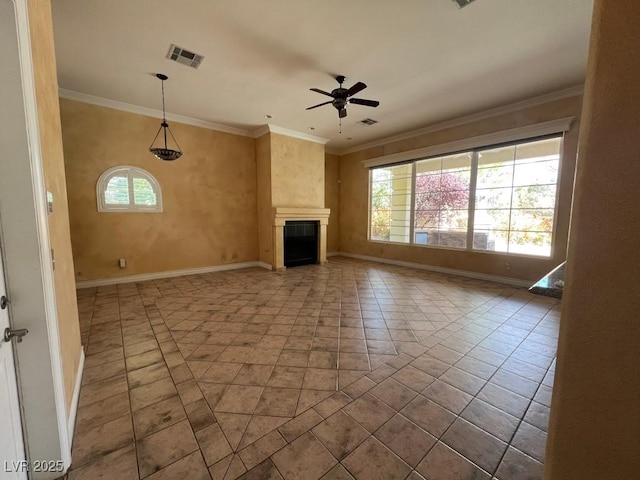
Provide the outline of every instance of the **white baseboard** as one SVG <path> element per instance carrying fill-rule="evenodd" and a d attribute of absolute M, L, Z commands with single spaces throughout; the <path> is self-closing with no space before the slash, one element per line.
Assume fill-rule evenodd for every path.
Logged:
<path fill-rule="evenodd" d="M 272 265 L 265 262 L 257 262 L 258 266 L 262 268 L 266 269 L 270 271 L 272 270 Z"/>
<path fill-rule="evenodd" d="M 425 264 L 388 259 L 387 258 L 370 256 L 344 252 L 339 252 L 334 255 L 388 264 L 430 271 L 446 274 L 460 276 L 521 287 L 530 287 L 533 282 L 524 280 L 481 273 L 435 266 Z"/>
<path fill-rule="evenodd" d="M 78 405 L 83 373 L 85 360 L 84 347 L 82 347 L 79 360 L 77 373 L 69 412 L 67 428 L 69 441 L 69 445 L 72 447 L 73 438 Z"/>
<path fill-rule="evenodd" d="M 199 274 L 255 267 L 259 267 L 271 269 L 271 266 L 263 262 L 252 261 L 248 262 L 228 264 L 206 267 L 198 267 L 189 269 L 185 269 L 144 274 L 140 274 L 102 279 L 83 281 L 78 281 L 75 288 L 79 289 L 100 286 L 125 283 L 140 282 L 165 278 Z"/>

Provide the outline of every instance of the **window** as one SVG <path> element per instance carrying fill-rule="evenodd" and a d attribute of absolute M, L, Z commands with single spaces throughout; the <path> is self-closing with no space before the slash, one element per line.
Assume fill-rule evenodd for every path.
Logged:
<path fill-rule="evenodd" d="M 160 187 L 156 179 L 149 173 L 137 167 L 125 166 L 118 166 L 105 171 L 100 177 L 97 184 L 98 211 L 103 212 L 162 212 L 162 196 Z"/>
<path fill-rule="evenodd" d="M 417 160 L 402 165 L 378 167 L 371 169 L 370 240 L 417 244 L 430 246 L 542 256 L 551 256 L 558 176 L 562 137 L 558 135 L 541 139 L 523 141 L 502 146 L 481 148 L 454 154 Z"/>
<path fill-rule="evenodd" d="M 412 194 L 412 164 L 375 169 L 372 173 L 371 192 L 371 238 L 375 240 L 408 243 L 410 239 L 410 225 Z"/>

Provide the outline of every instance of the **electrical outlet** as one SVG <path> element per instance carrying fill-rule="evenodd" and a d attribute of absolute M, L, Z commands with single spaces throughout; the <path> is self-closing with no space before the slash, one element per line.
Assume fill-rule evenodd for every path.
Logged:
<path fill-rule="evenodd" d="M 120 258 L 119 261 L 119 267 L 122 269 L 126 268 L 126 259 L 124 258 Z"/>
<path fill-rule="evenodd" d="M 510 262 L 506 261 L 504 266 L 506 271 L 510 271 L 511 270 L 511 266 Z"/>

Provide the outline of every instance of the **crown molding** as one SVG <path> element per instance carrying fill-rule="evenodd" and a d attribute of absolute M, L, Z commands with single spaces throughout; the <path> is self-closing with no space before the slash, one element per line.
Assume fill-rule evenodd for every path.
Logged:
<path fill-rule="evenodd" d="M 582 95 L 584 91 L 584 84 L 572 87 L 503 106 L 439 123 L 393 136 L 388 137 L 345 149 L 333 149 L 327 152 L 336 155 L 345 155 L 395 142 L 409 139 L 450 128 L 506 114 L 512 113 L 551 102 Z"/>
<path fill-rule="evenodd" d="M 324 145 L 330 140 L 328 139 L 308 134 L 289 129 L 271 124 L 267 124 L 253 131 L 253 137 L 256 138 L 260 137 L 267 133 L 274 133 L 286 136 Z"/>
<path fill-rule="evenodd" d="M 162 111 L 105 98 L 65 89 L 59 88 L 59 96 L 66 99 L 114 109 L 156 118 L 162 118 Z M 236 135 L 255 138 L 252 131 L 228 126 L 191 117 L 175 114 L 167 113 L 166 118 L 170 121 Z"/>

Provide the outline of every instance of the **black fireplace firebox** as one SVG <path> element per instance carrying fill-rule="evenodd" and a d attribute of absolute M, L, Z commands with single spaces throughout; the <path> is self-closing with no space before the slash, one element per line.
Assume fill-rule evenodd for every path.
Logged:
<path fill-rule="evenodd" d="M 284 227 L 284 263 L 285 267 L 293 267 L 297 266 L 317 263 L 318 259 L 318 230 L 319 222 L 315 221 L 286 221 Z"/>

